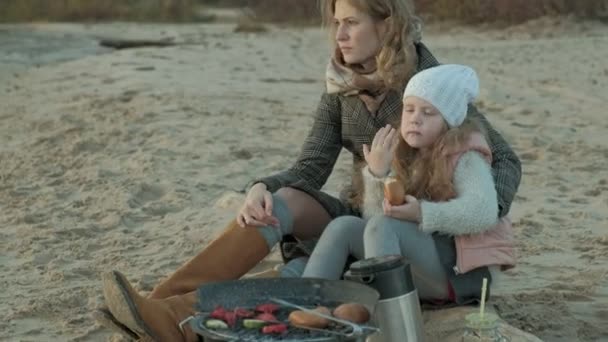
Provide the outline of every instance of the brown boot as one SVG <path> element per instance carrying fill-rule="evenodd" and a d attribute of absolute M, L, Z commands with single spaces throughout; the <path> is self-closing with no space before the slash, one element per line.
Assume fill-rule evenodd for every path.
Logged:
<path fill-rule="evenodd" d="M 105 301 L 115 319 L 130 329 L 143 339 L 162 342 L 194 342 L 199 339 L 186 323 L 181 328 L 179 323 L 195 313 L 195 305 L 197 301 L 196 292 L 171 297 L 164 299 L 150 299 L 139 295 L 132 287 L 124 276 L 115 270 L 102 275 Z"/>
<path fill-rule="evenodd" d="M 101 325 L 119 334 L 124 338 L 130 341 L 138 341 L 140 340 L 139 336 L 130 329 L 116 319 L 112 314 L 108 308 L 104 306 L 97 309 L 93 311 L 92 315 L 95 320 Z"/>
<path fill-rule="evenodd" d="M 269 250 L 266 241 L 256 228 L 252 227 L 241 228 L 234 220 L 227 226 L 222 235 L 210 243 L 206 248 L 176 271 L 173 275 L 156 286 L 153 291 L 149 294 L 148 298 L 161 299 L 175 295 L 188 293 L 196 290 L 197 287 L 207 282 L 238 279 L 252 268 L 268 254 Z M 137 341 L 137 332 L 132 331 L 127 327 L 116 320 L 106 307 L 102 307 L 93 314 L 100 324 L 131 338 Z"/>
<path fill-rule="evenodd" d="M 199 253 L 183 265 L 168 278 L 157 285 L 149 295 L 148 298 L 166 298 L 170 296 L 192 292 L 205 283 L 217 281 L 234 280 L 238 279 L 249 271 L 268 255 L 270 251 L 266 241 L 261 233 L 254 227 L 241 228 L 234 219 L 229 224 L 220 236 L 215 239 Z"/>

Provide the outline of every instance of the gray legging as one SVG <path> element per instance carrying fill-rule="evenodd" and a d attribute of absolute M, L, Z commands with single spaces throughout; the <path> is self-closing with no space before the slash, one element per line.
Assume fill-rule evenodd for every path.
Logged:
<path fill-rule="evenodd" d="M 272 195 L 273 203 L 273 216 L 277 218 L 279 222 L 279 227 L 269 226 L 257 227 L 257 228 L 266 240 L 269 249 L 272 249 L 275 245 L 281 241 L 283 236 L 291 234 L 293 229 L 293 217 L 289 210 L 286 202 L 280 197 L 274 194 Z"/>
<path fill-rule="evenodd" d="M 293 230 L 293 217 L 289 209 L 285 200 L 273 193 L 273 215 L 279 220 L 279 227 L 269 226 L 256 227 L 260 232 L 266 241 L 267 245 L 270 250 L 282 240 L 283 236 L 292 234 Z M 301 277 L 307 264 L 308 258 L 306 257 L 300 257 L 290 261 L 281 268 L 280 275 L 282 277 Z"/>
<path fill-rule="evenodd" d="M 442 267 L 432 236 L 419 230 L 417 224 L 392 218 L 382 215 L 372 217 L 368 222 L 361 218 L 353 216 L 344 216 L 336 218 L 326 227 L 309 260 L 304 271 L 303 277 L 313 277 L 340 280 L 349 254 L 358 259 L 395 254 L 403 255 L 412 265 L 413 281 L 418 290 L 420 298 L 431 299 L 448 299 L 448 285 L 447 276 Z"/>

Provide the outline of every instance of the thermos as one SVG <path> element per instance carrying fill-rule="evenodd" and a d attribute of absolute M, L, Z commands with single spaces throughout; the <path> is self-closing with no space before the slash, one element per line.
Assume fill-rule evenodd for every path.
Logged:
<path fill-rule="evenodd" d="M 417 342 L 424 341 L 424 334 L 421 310 L 417 290 L 413 283 L 410 265 L 401 255 L 385 256 L 365 259 L 353 263 L 345 274 L 345 279 L 359 282 L 367 285 L 377 290 L 380 295 L 379 301 L 375 309 L 373 318 L 380 331 L 367 339 L 371 342 Z"/>

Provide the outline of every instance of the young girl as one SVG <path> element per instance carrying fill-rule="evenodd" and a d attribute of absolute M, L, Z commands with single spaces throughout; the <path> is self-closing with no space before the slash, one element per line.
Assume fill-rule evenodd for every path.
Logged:
<path fill-rule="evenodd" d="M 358 259 L 395 254 L 403 255 L 411 264 L 414 282 L 422 299 L 449 300 L 462 303 L 480 299 L 480 285 L 484 276 L 490 279 L 489 267 L 512 267 L 514 263 L 511 228 L 507 220 L 499 220 L 497 195 L 490 165 L 491 153 L 478 123 L 466 117 L 467 107 L 478 95 L 479 88 L 477 75 L 470 67 L 458 65 L 442 65 L 425 70 L 412 77 L 404 92 L 400 132 L 388 125 L 378 131 L 370 146 L 364 146 L 364 154 L 367 165 L 363 170 L 363 217 L 343 216 L 332 221 L 322 235 L 305 269 L 303 276 L 340 279 L 349 254 Z M 395 178 L 403 185 L 405 192 L 405 204 L 393 205 L 383 196 L 384 180 L 390 176 Z"/>

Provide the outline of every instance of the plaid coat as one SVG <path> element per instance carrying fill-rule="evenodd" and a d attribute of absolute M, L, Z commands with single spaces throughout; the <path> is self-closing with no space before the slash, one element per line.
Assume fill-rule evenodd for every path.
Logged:
<path fill-rule="evenodd" d="M 396 122 L 401 115 L 402 95 L 396 91 L 391 91 L 379 107 L 376 117 L 371 115 L 362 101 L 357 96 L 346 96 L 338 94 L 323 94 L 317 110 L 315 120 L 298 158 L 294 165 L 288 169 L 274 175 L 255 180 L 251 183 L 263 182 L 271 193 L 283 187 L 292 187 L 306 192 L 322 204 L 332 217 L 347 215 L 361 215 L 355 202 L 348 200 L 355 197 L 348 188 L 342 191 L 339 199 L 321 191 L 332 171 L 342 147 L 352 153 L 355 178 L 359 171 L 359 166 L 365 163 L 361 145 L 371 143 L 377 131 L 387 124 Z M 521 165 L 518 158 L 504 139 L 490 124 L 484 116 L 473 106 L 469 106 L 468 115 L 477 116 L 487 133 L 493 159 L 492 167 L 498 195 L 499 213 L 501 217 L 507 214 L 520 182 L 521 174 Z M 440 64 L 423 44 L 417 45 L 419 71 Z"/>

